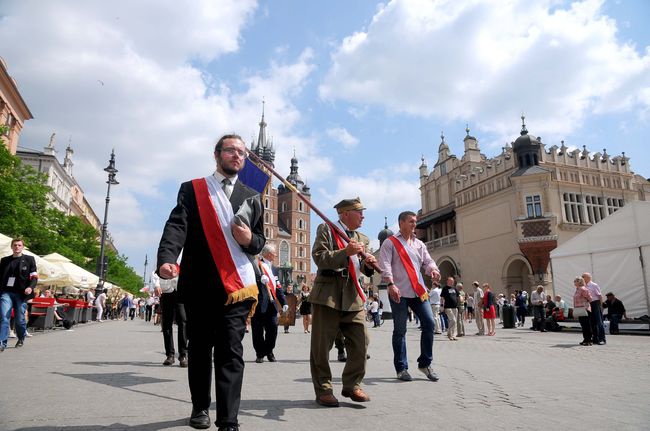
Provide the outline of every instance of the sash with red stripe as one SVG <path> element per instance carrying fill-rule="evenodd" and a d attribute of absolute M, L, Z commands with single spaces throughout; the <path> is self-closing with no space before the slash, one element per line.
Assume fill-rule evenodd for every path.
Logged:
<path fill-rule="evenodd" d="M 362 299 L 365 304 L 366 301 L 366 297 L 362 288 L 359 283 L 359 277 L 356 270 L 356 267 L 350 257 L 347 257 L 348 263 L 348 271 L 353 280 L 354 285 L 360 298 Z M 346 245 L 341 237 L 337 232 L 336 228 L 330 225 L 330 229 L 332 233 L 334 239 L 339 249 L 345 249 Z"/>
<path fill-rule="evenodd" d="M 389 238 L 394 245 L 400 259 L 407 273 L 408 277 L 413 289 L 418 297 L 423 301 L 428 299 L 428 294 L 424 286 L 423 280 L 419 274 L 411 257 L 400 240 L 394 236 L 390 236 Z"/>
<path fill-rule="evenodd" d="M 258 291 L 256 282 L 254 269 L 248 258 L 235 240 L 229 227 L 233 217 L 232 208 L 223 190 L 216 183 L 213 176 L 211 177 L 195 179 L 192 182 L 195 193 L 199 215 L 207 242 L 216 267 L 227 295 L 226 305 L 248 299 L 257 300 Z M 216 184 L 208 184 L 209 181 Z"/>
<path fill-rule="evenodd" d="M 262 259 L 259 259 L 258 262 L 259 267 L 263 274 L 267 277 L 268 281 L 266 282 L 266 286 L 269 293 L 273 299 L 276 310 L 278 310 L 279 305 L 277 301 L 276 287 L 274 282 L 275 278 L 272 273 L 272 271 L 269 271 L 268 267 Z"/>

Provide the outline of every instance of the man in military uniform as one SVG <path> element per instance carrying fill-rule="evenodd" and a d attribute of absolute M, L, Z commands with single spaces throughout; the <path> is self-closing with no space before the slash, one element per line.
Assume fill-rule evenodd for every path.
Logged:
<path fill-rule="evenodd" d="M 370 401 L 369 396 L 362 390 L 360 385 L 365 374 L 368 339 L 364 315 L 364 307 L 365 298 L 358 279 L 362 272 L 369 277 L 374 272 L 370 265 L 377 264 L 374 256 L 359 257 L 369 243 L 368 237 L 356 231 L 362 224 L 364 208 L 359 198 L 343 200 L 334 206 L 338 213 L 339 220 L 335 225 L 345 232 L 351 241 L 346 245 L 339 235 L 326 223 L 319 225 L 312 251 L 312 256 L 318 270 L 310 298 L 312 305 L 312 325 L 310 363 L 312 379 L 318 404 L 328 407 L 339 407 L 338 399 L 333 395 L 332 376 L 329 364 L 329 353 L 339 330 L 343 334 L 348 357 L 342 376 L 343 389 L 341 394 L 358 402 Z"/>

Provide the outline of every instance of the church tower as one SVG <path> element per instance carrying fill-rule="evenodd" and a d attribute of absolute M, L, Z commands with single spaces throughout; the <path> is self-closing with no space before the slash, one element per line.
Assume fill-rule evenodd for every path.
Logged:
<path fill-rule="evenodd" d="M 294 281 L 301 282 L 308 281 L 311 270 L 310 212 L 309 206 L 293 191 L 281 184 L 278 188 L 278 216 L 280 235 L 286 237 L 280 240 L 278 253 L 280 261 L 290 262 L 293 267 L 292 277 Z M 285 179 L 299 191 L 301 195 L 310 198 L 310 189 L 301 178 L 298 172 L 298 161 L 295 155 L 291 158 L 290 174 Z"/>

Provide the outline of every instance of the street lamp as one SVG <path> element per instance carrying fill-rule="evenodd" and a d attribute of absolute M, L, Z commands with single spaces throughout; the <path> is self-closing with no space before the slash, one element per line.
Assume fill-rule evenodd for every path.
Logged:
<path fill-rule="evenodd" d="M 107 194 L 105 202 L 105 207 L 104 218 L 101 231 L 100 254 L 97 264 L 97 275 L 100 277 L 97 285 L 96 290 L 99 293 L 103 288 L 105 280 L 107 263 L 105 259 L 104 249 L 107 231 L 107 222 L 108 210 L 110 199 L 110 191 L 111 185 L 118 185 L 119 183 L 115 178 L 116 174 L 118 171 L 115 167 L 115 154 L 113 148 L 108 167 L 104 168 L 104 171 L 108 173 L 107 188 Z"/>

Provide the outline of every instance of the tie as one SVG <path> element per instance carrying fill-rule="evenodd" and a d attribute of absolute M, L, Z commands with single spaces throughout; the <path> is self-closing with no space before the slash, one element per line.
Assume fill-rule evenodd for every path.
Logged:
<path fill-rule="evenodd" d="M 223 186 L 222 187 L 223 190 L 227 197 L 230 198 L 232 192 L 232 188 L 230 187 L 231 183 L 229 179 L 228 178 L 224 178 L 222 181 Z"/>
<path fill-rule="evenodd" d="M 354 235 L 354 231 L 347 230 L 345 231 L 347 236 L 348 236 L 348 238 L 352 239 Z"/>

